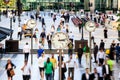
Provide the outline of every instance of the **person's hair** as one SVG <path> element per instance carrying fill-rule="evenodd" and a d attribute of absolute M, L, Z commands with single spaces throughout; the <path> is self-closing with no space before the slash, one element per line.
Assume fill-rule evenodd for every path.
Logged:
<path fill-rule="evenodd" d="M 119 43 L 117 43 L 117 46 L 119 46 Z"/>
<path fill-rule="evenodd" d="M 49 63 L 50 62 L 50 58 L 48 57 L 47 59 L 47 63 Z"/>
<path fill-rule="evenodd" d="M 96 42 L 93 43 L 96 44 Z"/>
<path fill-rule="evenodd" d="M 28 42 L 25 44 L 28 45 Z"/>
<path fill-rule="evenodd" d="M 28 62 L 28 60 L 24 60 L 24 62 Z"/>
<path fill-rule="evenodd" d="M 36 28 L 35 31 L 38 31 L 38 28 Z"/>
<path fill-rule="evenodd" d="M 86 70 L 88 69 L 90 68 L 86 68 Z"/>

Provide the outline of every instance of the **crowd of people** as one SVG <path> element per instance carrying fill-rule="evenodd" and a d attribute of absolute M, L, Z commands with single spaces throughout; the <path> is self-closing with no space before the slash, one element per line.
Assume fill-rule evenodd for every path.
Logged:
<path fill-rule="evenodd" d="M 86 57 L 87 55 L 89 56 L 90 54 L 89 50 L 87 51 L 87 46 L 85 51 L 84 48 L 81 47 L 81 44 L 80 44 L 78 49 L 77 50 L 77 54 L 76 54 L 78 57 L 74 59 L 73 56 L 73 54 L 68 54 L 68 59 L 66 62 L 64 58 L 64 53 L 62 49 L 62 55 L 61 59 L 59 54 L 57 59 L 54 57 L 54 53 L 51 54 L 51 58 L 50 56 L 46 59 L 45 55 L 45 50 L 43 48 L 39 47 L 38 52 L 37 50 L 38 66 L 41 80 L 44 80 L 44 75 L 46 78 L 46 80 L 55 80 L 54 77 L 56 69 L 61 67 L 61 80 L 74 80 L 74 72 L 76 68 L 85 68 L 85 71 L 86 72 L 81 75 L 82 76 L 80 80 L 114 80 L 114 70 L 115 60 L 112 58 L 115 57 L 115 53 L 111 58 L 111 53 L 107 54 L 105 53 L 104 46 L 101 46 L 101 42 L 99 48 L 94 42 L 95 47 L 93 48 L 96 50 L 94 50 L 92 58 L 94 60 L 93 64 L 94 62 L 96 65 L 91 73 L 89 70 L 89 66 L 90 57 Z M 24 45 L 23 53 L 25 54 L 24 57 L 24 64 L 22 68 L 21 69 L 23 72 L 23 80 L 29 80 L 31 77 L 31 66 L 32 65 L 28 64 L 28 58 L 30 51 L 29 53 L 30 47 L 29 48 L 28 43 L 26 43 L 25 47 Z M 17 67 L 12 63 L 10 59 L 8 59 L 5 70 L 6 69 L 7 70 L 8 80 L 12 80 L 12 77 L 10 71 Z M 117 56 L 120 52 L 120 46 L 118 43 L 115 47 L 116 55 L 116 62 L 118 62 L 117 57 L 119 56 Z M 86 59 L 86 65 L 88 65 L 86 68 L 82 65 L 84 64 L 82 60 L 83 57 L 87 58 Z M 67 72 L 68 70 L 68 77 L 66 77 L 65 73 Z M 57 52 L 58 54 L 60 50 L 57 50 Z M 61 60 L 61 65 L 60 62 L 60 58 Z M 78 60 L 78 63 L 75 61 Z M 88 48 L 89 49 L 89 46 Z"/>
<path fill-rule="evenodd" d="M 46 80 L 54 80 L 55 70 L 56 68 L 61 66 L 62 74 L 60 75 L 62 75 L 61 79 L 63 80 L 67 79 L 72 80 L 74 80 L 74 69 L 78 67 L 83 69 L 83 65 L 82 60 L 84 54 L 85 56 L 86 60 L 86 65 L 90 65 L 89 61 L 92 59 L 90 58 L 94 59 L 94 63 L 97 65 L 94 69 L 94 72 L 90 73 L 88 68 L 85 69 L 86 72 L 82 74 L 82 76 L 80 80 L 113 80 L 113 68 L 115 63 L 114 60 L 116 59 L 117 64 L 119 59 L 120 53 L 120 43 L 115 43 L 114 39 L 110 46 L 110 48 L 108 54 L 106 54 L 106 51 L 105 44 L 104 40 L 101 40 L 100 44 L 94 42 L 93 55 L 93 57 L 89 58 L 90 53 L 90 49 L 88 45 L 87 45 L 83 47 L 79 43 L 79 47 L 77 50 L 77 58 L 79 63 L 77 64 L 73 57 L 74 41 L 74 36 L 72 32 L 69 28 L 70 14 L 69 12 L 66 12 L 62 14 L 60 16 L 60 21 L 58 26 L 53 25 L 55 24 L 48 25 L 52 27 L 51 28 L 50 31 L 47 31 L 46 28 L 47 27 L 46 24 L 44 17 L 38 14 L 30 14 L 30 18 L 32 19 L 36 19 L 36 21 L 39 17 L 39 21 L 41 24 L 42 30 L 39 30 L 39 28 L 37 28 L 34 30 L 34 34 L 32 35 L 35 40 L 36 45 L 37 44 L 41 44 L 41 46 L 39 46 L 38 53 L 38 61 L 41 80 L 44 80 L 44 75 L 46 78 Z M 48 45 L 48 49 L 52 50 L 52 40 L 51 42 L 52 36 L 55 32 L 62 32 L 68 34 L 70 41 L 70 42 L 68 45 L 68 52 L 69 60 L 65 62 L 64 60 L 64 56 L 61 57 L 62 64 L 60 64 L 60 58 L 58 55 L 58 60 L 54 57 L 54 53 L 53 52 L 52 56 L 47 58 L 47 61 L 45 58 L 44 50 L 43 48 L 45 44 L 45 40 L 47 40 Z M 29 43 L 27 42 L 23 48 L 24 58 L 24 64 L 22 68 L 21 69 L 23 72 L 23 80 L 29 80 L 31 77 L 31 65 L 29 64 L 28 63 L 30 51 Z M 105 25 L 105 19 L 107 18 L 106 14 L 100 14 L 96 13 L 95 15 L 90 14 L 90 15 L 87 14 L 85 15 L 88 20 L 92 20 L 97 24 L 101 25 Z M 11 71 L 14 67 L 15 68 L 17 67 L 12 63 L 10 59 L 7 62 L 6 67 L 5 69 L 7 70 L 8 80 L 12 80 Z M 21 41 L 23 37 L 23 35 L 26 31 L 27 27 L 26 18 L 22 27 L 19 27 L 18 30 L 18 38 L 19 36 Z M 57 19 L 57 14 L 51 13 L 50 17 L 52 17 L 54 24 L 58 18 Z M 108 38 L 107 31 L 108 31 L 106 27 L 104 30 L 104 38 Z M 67 71 L 68 69 L 68 77 L 64 76 Z M 50 33 L 47 33 L 48 32 Z M 59 53 L 59 50 L 58 51 Z M 67 64 L 69 65 L 66 65 Z"/>

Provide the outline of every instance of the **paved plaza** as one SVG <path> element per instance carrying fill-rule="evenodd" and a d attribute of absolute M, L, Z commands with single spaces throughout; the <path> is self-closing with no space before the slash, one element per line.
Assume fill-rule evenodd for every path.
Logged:
<path fill-rule="evenodd" d="M 22 73 L 21 68 L 23 65 L 24 59 L 24 55 L 22 54 L 4 54 L 3 58 L 0 61 L 0 80 L 7 80 L 7 77 L 5 69 L 4 70 L 6 62 L 8 58 L 11 58 L 14 64 L 17 66 L 15 70 L 15 74 L 16 74 L 13 78 L 13 80 L 22 80 Z M 106 39 L 104 39 L 104 35 L 103 30 L 105 29 L 101 26 L 100 25 L 98 29 L 97 27 L 94 33 L 93 31 L 92 35 L 95 37 L 95 41 L 99 47 L 100 41 L 102 38 L 105 43 L 105 48 L 110 48 L 110 45 L 113 40 L 115 40 L 115 44 L 116 43 L 120 42 L 117 39 L 118 35 L 116 30 L 108 29 L 108 38 Z M 57 19 L 55 23 L 54 23 L 52 19 L 48 14 L 46 11 L 45 15 L 46 14 L 45 16 L 43 12 L 41 12 L 41 16 L 45 18 L 46 28 L 46 33 L 49 33 L 51 28 L 52 23 L 53 24 L 57 27 L 60 22 L 60 17 L 61 16 L 57 15 Z M 40 80 L 40 75 L 38 67 L 38 61 L 37 56 L 35 53 L 33 56 L 32 74 L 31 80 Z M 75 68 L 75 73 L 74 80 L 81 80 L 81 75 L 84 71 L 85 73 L 85 68 L 90 66 L 88 65 L 86 65 L 85 57 L 83 54 L 82 62 L 83 68 Z M 81 33 L 79 33 L 79 31 L 78 27 L 74 26 L 73 21 L 72 23 L 71 19 L 69 23 L 64 23 L 69 25 L 70 32 L 71 30 L 74 35 L 74 40 L 80 40 L 81 38 Z M 10 28 L 10 19 L 5 17 L 6 16 L 0 16 L 2 17 L 2 21 L 0 22 L 0 26 L 3 27 Z M 16 16 L 16 22 L 12 24 L 13 26 L 14 33 L 13 34 L 13 39 L 16 40 L 20 40 L 17 38 L 18 26 L 18 21 Z M 30 45 L 31 44 L 31 40 L 30 38 L 26 38 L 22 37 L 24 38 L 20 41 L 19 42 L 19 49 L 23 49 L 23 47 L 27 41 Z M 115 62 L 114 71 L 115 80 L 118 80 L 118 72 L 120 72 L 119 67 L 120 69 L 120 64 L 116 64 Z M 24 24 L 25 20 L 29 20 L 30 18 L 30 16 L 27 16 L 26 13 L 23 13 L 21 17 L 21 25 Z M 87 32 L 84 28 L 84 39 L 89 41 L 89 32 Z M 35 27 L 39 29 L 39 32 L 42 32 L 41 21 L 40 23 L 38 19 L 37 21 L 37 26 Z M 59 69 L 58 67 L 55 71 L 55 80 L 58 80 L 59 76 L 58 68 Z M 34 38 L 33 40 L 33 49 L 38 49 L 38 44 L 36 44 Z M 46 41 L 45 39 L 45 46 L 42 48 L 47 49 L 48 49 L 47 39 Z M 67 61 L 68 59 L 68 55 L 66 54 L 64 54 L 64 60 Z M 5 44 L 5 40 L 9 40 L 9 37 L 8 37 L 0 43 Z M 93 63 L 94 59 L 92 59 L 92 67 L 93 69 L 96 65 Z M 45 57 L 47 58 L 48 56 L 51 57 L 51 54 L 47 53 Z M 76 58 L 75 59 L 75 55 L 74 53 L 73 57 L 77 63 L 78 65 L 78 62 Z M 68 73 L 68 72 L 65 73 L 67 79 Z M 57 60 L 57 56 L 58 56 L 56 53 L 55 57 Z M 32 56 L 29 56 L 29 64 L 30 62 L 30 57 Z M 30 12 L 29 13 L 30 15 Z"/>

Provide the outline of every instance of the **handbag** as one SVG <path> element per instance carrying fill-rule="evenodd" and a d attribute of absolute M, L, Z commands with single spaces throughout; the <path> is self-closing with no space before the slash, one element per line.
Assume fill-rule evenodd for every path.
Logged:
<path fill-rule="evenodd" d="M 109 53 L 110 55 L 110 50 L 108 48 L 105 53 L 108 55 Z"/>
<path fill-rule="evenodd" d="M 11 70 L 10 71 L 10 75 L 13 76 L 15 75 L 15 73 L 13 69 Z"/>

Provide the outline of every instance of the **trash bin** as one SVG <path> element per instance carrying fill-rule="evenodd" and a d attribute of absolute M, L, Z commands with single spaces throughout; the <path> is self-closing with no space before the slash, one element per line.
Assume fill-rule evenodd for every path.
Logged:
<path fill-rule="evenodd" d="M 6 40 L 5 43 L 5 51 L 8 52 L 18 52 L 19 50 L 19 41 L 17 40 Z"/>

